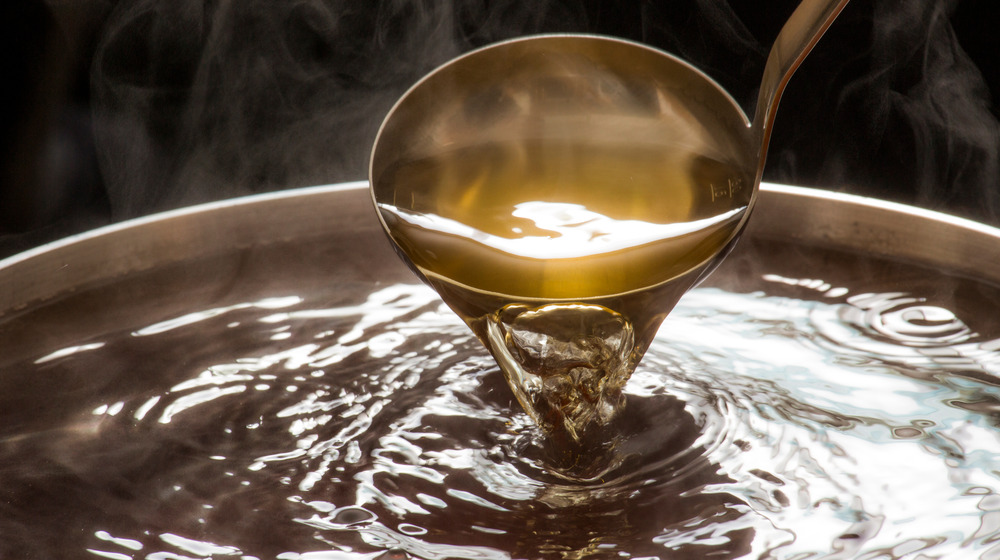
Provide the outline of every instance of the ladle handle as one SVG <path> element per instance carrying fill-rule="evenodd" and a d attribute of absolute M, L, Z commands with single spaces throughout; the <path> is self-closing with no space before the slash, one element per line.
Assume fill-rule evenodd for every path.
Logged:
<path fill-rule="evenodd" d="M 752 125 L 760 147 L 758 177 L 763 169 L 775 114 L 782 93 L 791 76 L 839 14 L 849 0 L 802 0 L 782 28 L 771 49 L 765 67 L 758 96 L 756 112 Z"/>

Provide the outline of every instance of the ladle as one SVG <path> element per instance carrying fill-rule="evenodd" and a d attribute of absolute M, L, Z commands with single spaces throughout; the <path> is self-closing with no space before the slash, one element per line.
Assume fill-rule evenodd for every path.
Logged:
<path fill-rule="evenodd" d="M 849 0 L 803 0 L 784 25 L 768 56 L 752 124 L 729 94 L 699 70 L 669 54 L 626 40 L 590 35 L 550 35 L 521 38 L 488 46 L 461 56 L 436 69 L 407 91 L 387 115 L 374 144 L 370 168 L 371 192 L 381 220 L 398 253 L 468 323 L 498 361 L 522 405 L 544 427 L 578 442 L 588 425 L 605 424 L 620 407 L 620 389 L 647 348 L 660 323 L 682 295 L 719 264 L 742 232 L 755 200 L 776 108 L 786 82 Z"/>

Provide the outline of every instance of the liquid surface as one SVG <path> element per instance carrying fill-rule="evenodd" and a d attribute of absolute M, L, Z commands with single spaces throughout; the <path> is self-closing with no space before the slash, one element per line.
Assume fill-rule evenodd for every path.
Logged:
<path fill-rule="evenodd" d="M 459 149 L 431 158 L 397 164 L 376 181 L 374 193 L 386 230 L 412 264 L 468 324 L 495 357 L 519 401 L 534 420 L 560 442 L 579 447 L 578 454 L 599 454 L 612 435 L 604 429 L 625 403 L 620 390 L 642 356 L 662 318 L 734 237 L 750 202 L 751 184 L 736 168 L 679 146 L 642 145 L 615 141 L 588 144 L 573 138 L 487 144 Z M 602 471 L 596 467 L 575 474 L 591 478 Z"/>
<path fill-rule="evenodd" d="M 643 361 L 623 389 L 628 413 L 619 418 L 618 465 L 600 480 L 573 483 L 552 475 L 546 441 L 511 396 L 493 360 L 461 321 L 427 287 L 410 282 L 340 281 L 335 288 L 298 273 L 281 286 L 255 282 L 253 258 L 240 260 L 248 283 L 196 291 L 203 278 L 185 270 L 78 295 L 0 323 L 4 352 L 0 390 L 0 557 L 145 559 L 608 558 L 882 559 L 991 558 L 1000 552 L 1000 430 L 997 426 L 1000 326 L 990 312 L 1000 299 L 997 287 L 942 277 L 928 270 L 767 248 L 731 258 L 706 285 L 686 294 L 655 337 Z M 122 295 L 132 292 L 152 295 L 138 308 Z"/>
<path fill-rule="evenodd" d="M 734 167 L 682 149 L 667 150 L 661 146 L 621 145 L 591 145 L 563 142 L 530 141 L 469 147 L 438 157 L 398 164 L 375 187 L 376 200 L 390 235 L 425 277 L 470 289 L 465 302 L 454 302 L 460 313 L 476 315 L 489 305 L 476 300 L 477 292 L 526 301 L 605 298 L 658 285 L 684 274 L 711 258 L 732 235 L 750 201 L 750 180 Z"/>

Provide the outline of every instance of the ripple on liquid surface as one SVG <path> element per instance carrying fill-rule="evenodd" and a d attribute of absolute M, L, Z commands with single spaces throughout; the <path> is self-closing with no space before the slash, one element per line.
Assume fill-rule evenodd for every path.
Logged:
<path fill-rule="evenodd" d="M 427 287 L 411 284 L 382 285 L 325 307 L 305 294 L 286 294 L 177 314 L 106 337 L 49 349 L 10 370 L 24 376 L 90 375 L 102 388 L 99 397 L 55 385 L 47 396 L 46 420 L 9 424 L 0 437 L 0 557 L 145 558 L 431 558 L 989 558 L 1000 554 L 1000 515 L 996 379 L 1000 371 L 1000 338 L 966 324 L 957 312 L 928 301 L 921 293 L 876 291 L 766 273 L 752 292 L 700 287 L 681 299 L 628 385 L 620 467 L 591 484 L 572 483 L 549 473 L 544 445 L 479 342 Z"/>

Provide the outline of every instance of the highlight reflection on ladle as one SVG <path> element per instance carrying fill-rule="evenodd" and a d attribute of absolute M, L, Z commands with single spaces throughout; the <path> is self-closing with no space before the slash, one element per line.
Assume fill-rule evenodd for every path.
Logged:
<path fill-rule="evenodd" d="M 767 65 L 753 125 L 726 91 L 691 66 L 665 53 L 635 43 L 595 36 L 539 36 L 510 41 L 471 52 L 435 70 L 405 94 L 386 118 L 375 144 L 370 169 L 372 194 L 383 224 L 401 257 L 462 317 L 497 360 L 521 405 L 554 440 L 577 450 L 591 450 L 612 444 L 601 430 L 623 406 L 622 387 L 645 352 L 661 322 L 682 295 L 718 265 L 741 234 L 753 205 L 776 103 L 788 78 L 848 0 L 806 0 L 798 7 L 776 41 Z M 600 474 L 585 465 L 573 474 L 588 477 Z"/>

